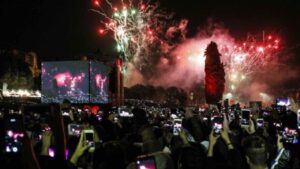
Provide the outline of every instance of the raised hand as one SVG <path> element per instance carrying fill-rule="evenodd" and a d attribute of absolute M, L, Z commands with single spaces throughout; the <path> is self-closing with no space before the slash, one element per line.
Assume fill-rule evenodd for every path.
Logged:
<path fill-rule="evenodd" d="M 251 118 L 249 121 L 249 125 L 245 127 L 242 128 L 249 134 L 251 134 L 255 133 L 256 129 L 255 131 L 255 126 L 253 121 Z"/>
<path fill-rule="evenodd" d="M 207 156 L 210 157 L 214 156 L 213 155 L 213 150 L 215 143 L 216 145 L 217 139 L 221 136 L 219 135 L 215 136 L 213 130 L 212 130 L 209 136 L 209 145 L 208 152 Z"/>
<path fill-rule="evenodd" d="M 76 164 L 78 160 L 89 147 L 89 146 L 86 142 L 84 137 L 85 137 L 83 132 L 81 132 L 81 134 L 80 139 L 75 151 L 70 160 L 71 163 Z"/>
<path fill-rule="evenodd" d="M 50 131 L 45 131 L 42 135 L 42 148 L 41 155 L 48 155 L 48 150 L 51 144 L 52 132 Z"/>
<path fill-rule="evenodd" d="M 223 140 L 224 140 L 226 144 L 230 144 L 231 143 L 230 138 L 228 132 L 229 134 L 229 126 L 227 117 L 225 113 L 223 115 L 224 119 L 223 117 L 224 121 L 223 119 L 223 130 L 221 130 L 221 136 Z"/>

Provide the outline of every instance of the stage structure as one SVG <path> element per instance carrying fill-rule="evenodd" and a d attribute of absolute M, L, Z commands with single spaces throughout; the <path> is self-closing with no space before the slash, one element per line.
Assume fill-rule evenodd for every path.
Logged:
<path fill-rule="evenodd" d="M 110 102 L 115 106 L 120 106 L 124 105 L 124 75 L 125 77 L 124 68 L 124 64 L 122 59 L 121 58 L 117 58 L 119 59 L 116 59 L 112 67 L 112 69 L 110 73 L 110 96 L 111 100 Z"/>

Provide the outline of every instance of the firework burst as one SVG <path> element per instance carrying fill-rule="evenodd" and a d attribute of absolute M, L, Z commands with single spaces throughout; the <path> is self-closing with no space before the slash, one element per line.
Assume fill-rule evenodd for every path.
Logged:
<path fill-rule="evenodd" d="M 223 54 L 225 58 L 225 65 L 227 76 L 227 88 L 234 91 L 239 87 L 240 83 L 244 81 L 254 73 L 259 71 L 263 69 L 263 67 L 268 65 L 279 53 L 280 45 L 280 40 L 276 35 L 276 37 L 269 35 L 269 36 L 261 38 L 261 40 L 257 39 L 252 36 L 248 36 L 246 40 L 241 43 L 237 43 L 233 46 L 227 47 L 229 46 L 221 46 L 220 50 Z"/>
<path fill-rule="evenodd" d="M 236 95 L 246 83 L 250 83 L 254 73 L 261 71 L 266 66 L 279 54 L 282 48 L 279 36 L 274 35 L 264 36 L 261 38 L 256 38 L 259 36 L 249 36 L 243 41 L 237 41 L 223 27 L 214 27 L 214 31 L 205 29 L 194 37 L 186 38 L 188 21 L 184 19 L 178 22 L 174 21 L 173 15 L 160 10 L 158 3 L 150 3 L 150 1 L 136 0 L 117 0 L 113 3 L 108 0 L 99 1 L 99 0 L 93 1 L 94 7 L 93 11 L 101 15 L 101 26 L 98 30 L 99 35 L 104 35 L 109 32 L 113 32 L 113 37 L 116 42 L 116 49 L 119 51 L 124 62 L 124 71 L 129 67 L 126 78 L 130 79 L 130 84 L 126 84 L 129 86 L 139 83 L 167 86 L 176 86 L 188 89 L 192 87 L 195 83 L 203 83 L 204 79 L 204 67 L 205 59 L 204 52 L 208 44 L 212 41 L 217 42 L 219 51 L 222 55 L 221 60 L 225 66 L 226 78 L 226 91 Z"/>
<path fill-rule="evenodd" d="M 99 30 L 99 34 L 104 34 L 110 31 L 113 32 L 114 38 L 117 44 L 116 48 L 121 54 L 121 56 L 125 63 L 125 69 L 129 62 L 135 65 L 140 64 L 139 62 L 141 56 L 151 56 L 151 52 L 150 49 L 152 44 L 159 43 L 164 44 L 166 41 L 159 37 L 164 34 L 162 31 L 166 24 L 165 21 L 172 17 L 164 13 L 158 9 L 158 4 L 150 4 L 150 1 L 145 2 L 141 0 L 137 1 L 129 0 L 126 2 L 122 0 L 115 6 L 108 0 L 102 1 L 102 5 L 98 0 L 95 0 L 94 3 L 95 8 L 91 10 L 96 12 L 105 18 L 101 20 L 102 26 Z"/>

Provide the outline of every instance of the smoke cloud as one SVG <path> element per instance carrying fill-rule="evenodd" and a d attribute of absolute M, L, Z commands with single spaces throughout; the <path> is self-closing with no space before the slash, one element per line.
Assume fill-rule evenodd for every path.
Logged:
<path fill-rule="evenodd" d="M 259 100 L 270 101 L 273 95 L 280 95 L 279 89 L 284 86 L 284 82 L 297 77 L 297 71 L 289 67 L 286 63 L 289 59 L 290 55 L 286 52 L 279 52 L 271 56 L 271 59 L 260 65 L 248 65 L 246 69 L 252 68 L 249 72 L 237 72 L 246 74 L 240 76 L 244 79 L 232 85 L 229 81 L 230 77 L 229 67 L 229 63 L 233 64 L 230 52 L 235 51 L 235 48 L 241 44 L 238 40 L 231 35 L 227 29 L 220 25 L 209 21 L 207 26 L 203 28 L 193 37 L 186 37 L 188 21 L 183 20 L 176 25 L 166 29 L 165 34 L 170 43 L 161 43 L 156 47 L 153 55 L 139 58 L 140 67 L 129 63 L 128 73 L 126 79 L 126 86 L 129 87 L 137 84 L 141 84 L 168 87 L 174 86 L 189 90 L 193 89 L 195 85 L 204 85 L 204 68 L 205 58 L 204 53 L 208 44 L 212 41 L 217 42 L 220 53 L 222 54 L 221 59 L 225 67 L 226 73 L 226 93 L 231 93 L 235 99 L 243 102 L 247 102 L 251 100 Z M 237 58 L 237 64 L 242 55 Z M 280 50 L 284 51 L 284 46 Z M 271 97 L 264 97 L 267 95 Z"/>

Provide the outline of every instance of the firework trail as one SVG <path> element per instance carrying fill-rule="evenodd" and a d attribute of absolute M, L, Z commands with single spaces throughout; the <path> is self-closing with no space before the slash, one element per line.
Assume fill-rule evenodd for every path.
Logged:
<path fill-rule="evenodd" d="M 233 46 L 220 46 L 220 50 L 223 55 L 225 59 L 224 61 L 227 75 L 228 88 L 229 88 L 233 91 L 238 87 L 239 83 L 243 81 L 252 74 L 259 71 L 263 69 L 263 67 L 268 65 L 280 52 L 280 39 L 276 36 L 269 35 L 266 39 L 264 36 L 260 39 L 253 36 L 248 36 L 246 40 L 241 43 L 237 43 Z"/>
<path fill-rule="evenodd" d="M 207 27 L 212 30 L 203 29 L 194 37 L 186 38 L 188 21 L 184 19 L 178 22 L 174 21 L 173 15 L 161 10 L 158 3 L 153 3 L 149 1 L 137 0 L 117 0 L 113 2 L 108 0 L 94 0 L 94 7 L 93 11 L 101 15 L 101 28 L 97 31 L 101 36 L 111 32 L 116 43 L 116 48 L 121 54 L 124 63 L 127 82 L 126 86 L 131 86 L 138 83 L 159 85 L 164 86 L 177 86 L 187 89 L 191 88 L 194 84 L 203 84 L 204 78 L 204 65 L 205 59 L 204 52 L 208 44 L 212 41 L 217 42 L 221 57 L 222 62 L 225 66 L 226 78 L 226 92 L 238 93 L 246 83 L 252 83 L 253 74 L 261 71 L 271 63 L 282 51 L 281 40 L 278 35 L 248 36 L 242 42 L 235 39 L 242 39 L 232 37 L 224 27 L 207 25 Z"/>
<path fill-rule="evenodd" d="M 99 14 L 105 18 L 101 20 L 102 26 L 99 30 L 99 34 L 104 34 L 110 31 L 113 32 L 114 38 L 117 44 L 116 49 L 121 53 L 123 61 L 125 62 L 125 68 L 130 63 L 137 67 L 141 67 L 144 61 L 141 61 L 141 58 L 145 56 L 151 56 L 152 54 L 151 48 L 158 44 L 169 44 L 168 39 L 171 35 L 173 31 L 183 30 L 184 25 L 180 24 L 175 30 L 167 30 L 168 35 L 164 36 L 167 23 L 166 21 L 172 18 L 172 14 L 167 14 L 159 10 L 158 3 L 152 4 L 148 1 L 141 1 L 143 0 L 136 1 L 130 0 L 126 1 L 126 2 L 122 0 L 114 6 L 113 3 L 108 0 L 102 1 L 95 0 L 94 3 L 95 8 L 91 10 Z M 173 45 L 169 45 L 170 48 Z"/>
<path fill-rule="evenodd" d="M 261 36 L 248 36 L 245 38 L 240 38 L 245 40 L 238 41 L 230 35 L 226 29 L 221 27 L 212 30 L 207 33 L 207 30 L 201 32 L 196 36 L 192 38 L 188 38 L 174 48 L 170 54 L 172 57 L 168 59 L 161 59 L 160 68 L 157 72 L 163 72 L 159 77 L 155 77 L 151 79 L 150 83 L 165 86 L 178 86 L 187 89 L 191 88 L 195 84 L 204 84 L 204 69 L 205 58 L 204 53 L 207 46 L 211 41 L 217 42 L 219 51 L 222 54 L 221 59 L 224 65 L 226 74 L 226 92 L 238 95 L 247 86 L 251 85 L 252 81 L 255 77 L 254 75 L 261 72 L 270 66 L 271 63 L 275 62 L 282 51 L 281 39 L 276 35 L 271 35 L 263 37 Z M 167 81 L 163 79 L 169 79 Z"/>

